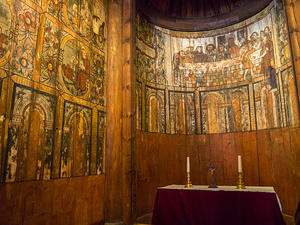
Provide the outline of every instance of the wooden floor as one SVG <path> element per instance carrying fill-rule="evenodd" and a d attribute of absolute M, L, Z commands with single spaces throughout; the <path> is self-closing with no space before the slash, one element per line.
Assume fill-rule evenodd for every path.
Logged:
<path fill-rule="evenodd" d="M 152 213 L 150 213 L 145 215 L 141 217 L 140 217 L 135 221 L 134 225 L 151 225 L 152 217 Z"/>
<path fill-rule="evenodd" d="M 140 217 L 135 221 L 134 225 L 151 225 L 152 215 L 152 213 L 150 213 L 145 215 L 141 217 Z M 283 217 L 285 221 L 286 225 L 295 225 L 294 218 L 293 216 L 288 216 L 290 215 L 283 214 Z"/>
<path fill-rule="evenodd" d="M 288 215 L 283 213 L 283 217 L 285 221 L 286 225 L 295 225 L 295 217 Z"/>

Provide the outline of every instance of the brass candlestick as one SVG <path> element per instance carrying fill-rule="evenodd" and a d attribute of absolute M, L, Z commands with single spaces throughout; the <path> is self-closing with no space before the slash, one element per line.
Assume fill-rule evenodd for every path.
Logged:
<path fill-rule="evenodd" d="M 187 172 L 187 182 L 185 186 L 187 188 L 191 188 L 193 186 L 191 182 L 190 176 L 190 172 Z"/>
<path fill-rule="evenodd" d="M 238 172 L 238 180 L 237 189 L 246 189 L 245 184 L 244 186 L 244 182 L 243 173 L 242 172 Z"/>

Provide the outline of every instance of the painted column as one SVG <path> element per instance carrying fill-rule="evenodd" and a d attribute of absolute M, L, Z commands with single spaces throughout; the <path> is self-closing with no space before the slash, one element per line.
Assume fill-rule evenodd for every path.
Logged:
<path fill-rule="evenodd" d="M 201 132 L 201 119 L 200 110 L 201 112 L 200 106 L 200 102 L 199 91 L 197 91 L 199 90 L 195 91 L 195 100 L 196 116 L 197 127 L 196 131 L 197 129 L 197 134 L 200 134 Z"/>
<path fill-rule="evenodd" d="M 252 131 L 257 129 L 256 125 L 255 110 L 255 97 L 253 93 L 253 83 L 249 83 L 249 87 L 248 85 L 249 91 L 249 97 L 250 113 L 251 126 L 250 130 L 252 130 Z"/>

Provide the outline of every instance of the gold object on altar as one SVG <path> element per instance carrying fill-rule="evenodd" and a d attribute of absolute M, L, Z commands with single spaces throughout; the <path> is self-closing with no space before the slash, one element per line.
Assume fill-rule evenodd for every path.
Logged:
<path fill-rule="evenodd" d="M 238 172 L 238 180 L 237 189 L 246 189 L 244 182 L 243 173 L 242 172 Z"/>
<path fill-rule="evenodd" d="M 187 172 L 187 182 L 185 186 L 185 188 L 192 188 L 193 186 L 191 182 L 190 176 L 190 172 Z"/>

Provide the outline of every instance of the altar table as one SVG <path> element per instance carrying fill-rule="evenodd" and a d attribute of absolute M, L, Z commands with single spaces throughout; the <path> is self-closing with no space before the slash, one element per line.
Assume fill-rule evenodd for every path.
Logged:
<path fill-rule="evenodd" d="M 235 186 L 220 186 L 214 189 L 203 186 L 197 185 L 192 188 L 184 188 L 184 185 L 171 185 L 166 187 L 158 188 L 153 212 L 152 225 L 285 225 L 281 212 L 281 208 L 279 200 L 275 192 L 273 187 L 249 187 L 243 190 L 237 190 Z"/>

